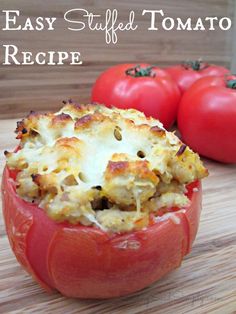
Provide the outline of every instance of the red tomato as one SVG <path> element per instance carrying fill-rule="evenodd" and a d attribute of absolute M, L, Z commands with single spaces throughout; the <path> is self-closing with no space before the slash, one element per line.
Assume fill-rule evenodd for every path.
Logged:
<path fill-rule="evenodd" d="M 235 143 L 236 135 L 236 76 L 228 76 L 228 78 L 222 77 L 209 77 L 203 78 L 194 83 L 190 89 L 185 93 L 180 104 L 178 116 L 178 126 L 184 141 L 196 151 L 202 155 L 221 162 L 230 163 L 236 163 L 236 147 Z"/>
<path fill-rule="evenodd" d="M 170 271 L 180 266 L 182 259 L 190 250 L 197 232 L 201 207 L 201 183 L 197 181 L 189 185 L 187 195 L 191 202 L 189 206 L 181 212 L 174 212 L 174 219 L 160 217 L 159 220 L 152 219 L 149 226 L 143 230 L 118 234 L 109 234 L 95 227 L 88 227 L 80 225 L 74 225 L 67 223 L 57 223 L 49 218 L 37 205 L 29 203 L 21 199 L 16 193 L 13 175 L 6 166 L 4 171 L 2 184 L 3 210 L 7 232 L 11 246 L 18 260 L 31 275 L 47 290 L 56 289 L 68 297 L 93 298 L 107 298 L 124 295 L 137 291 L 149 285 Z"/>
<path fill-rule="evenodd" d="M 170 76 L 164 70 L 145 64 L 138 66 L 134 64 L 121 64 L 110 68 L 101 74 L 96 81 L 92 91 L 92 101 L 109 106 L 115 106 L 122 109 L 133 108 L 144 112 L 146 116 L 151 116 L 158 119 L 163 123 L 165 128 L 169 128 L 174 122 L 176 118 L 178 105 L 180 98 L 180 92 L 177 86 Z"/>
<path fill-rule="evenodd" d="M 165 69 L 172 77 L 179 87 L 179 88 L 182 94 L 183 93 L 195 82 L 199 79 L 203 77 L 210 76 L 221 76 L 225 74 L 229 74 L 230 72 L 228 69 L 221 66 L 204 63 L 200 61 L 191 61 L 185 63 L 181 65 L 176 65 Z"/>

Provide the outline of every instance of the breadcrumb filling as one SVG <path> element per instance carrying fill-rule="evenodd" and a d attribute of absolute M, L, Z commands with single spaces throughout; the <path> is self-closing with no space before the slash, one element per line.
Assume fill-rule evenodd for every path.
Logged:
<path fill-rule="evenodd" d="M 25 118 L 17 124 L 17 137 L 20 141 L 19 149 L 13 153 L 6 152 L 8 168 L 18 170 L 16 181 L 18 195 L 27 201 L 35 203 L 46 212 L 49 217 L 59 222 L 68 221 L 73 224 L 94 225 L 104 230 L 115 232 L 122 232 L 144 228 L 149 224 L 150 212 L 158 216 L 159 211 L 176 207 L 182 209 L 189 205 L 189 200 L 186 195 L 186 185 L 207 175 L 207 171 L 204 167 L 198 155 L 180 141 L 174 133 L 166 131 L 158 120 L 146 117 L 140 112 L 133 109 L 125 110 L 105 107 L 101 105 L 79 105 L 69 102 L 58 112 L 42 114 L 32 112 Z"/>

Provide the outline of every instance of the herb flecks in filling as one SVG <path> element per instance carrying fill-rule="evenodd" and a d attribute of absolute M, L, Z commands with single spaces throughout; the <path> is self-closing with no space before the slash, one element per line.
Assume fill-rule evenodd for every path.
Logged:
<path fill-rule="evenodd" d="M 164 208 L 178 207 L 182 208 L 187 206 L 189 201 L 185 194 L 187 184 L 204 177 L 208 174 L 198 155 L 194 153 L 172 133 L 165 130 L 160 122 L 154 119 L 145 117 L 141 112 L 131 109 L 127 110 L 111 109 L 97 105 L 77 105 L 69 102 L 57 113 L 40 114 L 32 112 L 24 119 L 17 124 L 17 137 L 20 141 L 20 149 L 16 152 L 6 154 L 8 167 L 19 171 L 16 179 L 18 195 L 27 201 L 37 203 L 53 220 L 90 225 L 96 225 L 100 228 L 116 232 L 128 231 L 146 227 L 149 222 L 149 217 L 151 212 L 158 216 L 158 211 Z"/>

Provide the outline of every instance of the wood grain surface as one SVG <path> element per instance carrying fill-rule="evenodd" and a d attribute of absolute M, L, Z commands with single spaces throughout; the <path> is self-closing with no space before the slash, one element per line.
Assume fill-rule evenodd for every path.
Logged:
<path fill-rule="evenodd" d="M 198 234 L 191 253 L 185 257 L 181 267 L 166 276 L 158 282 L 147 288 L 130 296 L 102 301 L 69 299 L 62 296 L 58 293 L 48 294 L 39 287 L 24 270 L 20 267 L 11 251 L 5 231 L 2 216 L 0 218 L 0 313 L 24 313 L 53 313 L 68 314 L 72 313 L 89 314 L 139 314 L 143 313 L 178 314 L 188 313 L 195 314 L 229 314 L 236 313 L 236 227 L 236 166 L 221 164 L 209 161 L 205 161 L 211 175 L 203 181 L 204 196 L 200 227 Z M 5 163 L 3 153 L 4 149 L 11 150 L 16 144 L 14 137 L 15 120 L 2 120 L 0 124 L 0 174 Z"/>
<path fill-rule="evenodd" d="M 91 88 L 97 76 L 106 68 L 117 63 L 132 62 L 136 63 L 145 62 L 162 66 L 200 58 L 213 63 L 236 67 L 233 57 L 236 53 L 235 46 L 235 34 L 233 30 L 225 32 L 220 30 L 210 31 L 167 31 L 159 29 L 159 31 L 147 31 L 150 21 L 148 15 L 142 16 L 142 9 L 163 9 L 165 15 L 174 18 L 179 17 L 185 20 L 190 16 L 194 22 L 199 17 L 213 16 L 220 17 L 227 16 L 234 20 L 235 8 L 235 0 L 198 0 L 194 1 L 184 0 L 133 0 L 129 1 L 121 0 L 84 0 L 80 1 L 74 0 L 51 0 L 46 3 L 41 0 L 0 0 L 0 10 L 20 10 L 21 16 L 17 19 L 18 23 L 23 23 L 28 16 L 34 20 L 37 16 L 48 17 L 57 17 L 54 31 L 44 31 L 40 32 L 28 31 L 0 31 L 1 44 L 16 44 L 20 50 L 33 52 L 53 50 L 68 51 L 81 51 L 83 66 L 71 66 L 67 64 L 63 66 L 0 66 L 0 118 L 7 118 L 19 117 L 30 110 L 56 109 L 63 99 L 73 98 L 75 101 L 87 103 L 90 99 Z M 128 12 L 134 9 L 139 27 L 135 33 L 129 32 L 119 32 L 119 42 L 115 45 L 106 45 L 104 32 L 92 32 L 87 29 L 81 32 L 74 32 L 67 30 L 68 24 L 64 21 L 63 16 L 66 11 L 75 8 L 84 8 L 91 12 L 104 15 L 105 9 L 112 9 L 117 8 L 119 12 L 119 21 L 127 22 Z M 0 12 L 0 25 L 4 26 L 4 15 Z M 2 64 L 4 51 L 1 46 L 0 53 L 0 60 Z"/>

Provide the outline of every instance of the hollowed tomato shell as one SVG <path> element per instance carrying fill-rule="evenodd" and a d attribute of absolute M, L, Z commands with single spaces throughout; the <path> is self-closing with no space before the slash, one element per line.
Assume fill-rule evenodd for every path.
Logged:
<path fill-rule="evenodd" d="M 147 228 L 137 231 L 118 234 L 110 234 L 95 227 L 88 227 L 80 225 L 74 225 L 67 223 L 57 223 L 48 217 L 37 205 L 29 203 L 21 199 L 16 193 L 14 173 L 5 167 L 3 175 L 2 188 L 3 210 L 7 233 L 13 252 L 20 263 L 45 289 L 50 290 L 56 289 L 66 296 L 82 298 L 110 298 L 129 294 L 139 290 L 153 283 L 167 273 L 179 266 L 184 256 L 190 251 L 197 232 L 201 207 L 201 183 L 197 181 L 189 185 L 187 195 L 191 202 L 189 206 L 183 210 L 157 220 L 152 220 Z"/>

